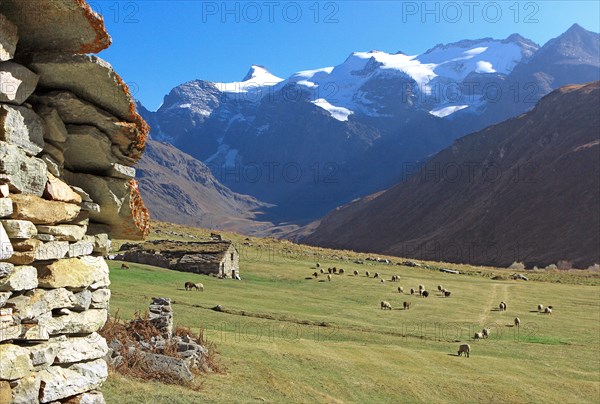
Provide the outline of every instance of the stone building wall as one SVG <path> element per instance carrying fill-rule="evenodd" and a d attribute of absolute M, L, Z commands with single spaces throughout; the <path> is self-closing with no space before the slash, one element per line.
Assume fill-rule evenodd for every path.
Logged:
<path fill-rule="evenodd" d="M 133 166 L 143 153 L 148 127 L 136 111 L 127 86 L 106 62 L 91 54 L 110 46 L 111 39 L 105 30 L 102 18 L 93 12 L 84 0 L 0 0 L 0 403 L 64 402 L 75 403 L 104 403 L 100 389 L 107 376 L 106 341 L 97 333 L 106 321 L 110 296 L 108 267 L 103 257 L 108 254 L 111 237 L 142 239 L 148 234 L 149 217 L 138 192 Z"/>

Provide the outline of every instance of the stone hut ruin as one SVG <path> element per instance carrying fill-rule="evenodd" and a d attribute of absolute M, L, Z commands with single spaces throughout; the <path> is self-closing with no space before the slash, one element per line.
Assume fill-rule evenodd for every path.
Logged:
<path fill-rule="evenodd" d="M 127 86 L 108 63 L 93 55 L 109 46 L 112 40 L 105 30 L 103 19 L 83 0 L 1 0 L 0 8 L 0 403 L 63 402 L 104 403 L 101 387 L 107 376 L 107 343 L 97 332 L 106 322 L 110 297 L 108 267 L 103 257 L 108 254 L 111 237 L 142 240 L 149 232 L 149 215 L 139 195 L 133 165 L 141 158 L 149 128 L 137 112 Z"/>
<path fill-rule="evenodd" d="M 231 241 L 226 240 L 202 242 L 187 242 L 160 240 L 137 243 L 127 243 L 122 245 L 116 259 L 161 267 L 179 271 L 216 276 L 222 278 L 235 278 L 240 276 L 239 261 L 239 253 Z"/>

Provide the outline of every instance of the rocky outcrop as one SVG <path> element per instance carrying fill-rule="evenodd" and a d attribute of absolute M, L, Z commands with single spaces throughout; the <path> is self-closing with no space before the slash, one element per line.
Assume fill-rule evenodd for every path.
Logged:
<path fill-rule="evenodd" d="M 107 376 L 107 365 L 103 358 L 108 350 L 106 342 L 98 333 L 107 320 L 110 295 L 108 267 L 103 257 L 109 253 L 111 236 L 142 240 L 148 233 L 149 216 L 137 189 L 134 165 L 141 157 L 149 127 L 137 113 L 127 86 L 109 64 L 91 53 L 105 49 L 111 42 L 100 16 L 93 12 L 84 0 L 1 0 L 0 5 L 0 403 L 60 402 L 65 403 L 105 403 L 100 389 Z"/>

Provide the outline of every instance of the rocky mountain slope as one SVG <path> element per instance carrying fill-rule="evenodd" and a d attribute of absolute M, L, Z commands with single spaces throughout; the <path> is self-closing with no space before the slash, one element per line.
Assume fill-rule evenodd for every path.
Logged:
<path fill-rule="evenodd" d="M 451 144 L 454 139 L 530 109 L 541 97 L 560 85 L 598 80 L 600 54 L 598 36 L 575 24 L 571 29 L 542 47 L 516 34 L 502 40 L 487 38 L 437 46 L 420 55 L 390 54 L 378 51 L 352 53 L 341 65 L 296 73 L 286 79 L 278 78 L 261 66 L 253 66 L 243 81 L 232 83 L 215 83 L 199 80 L 189 82 L 175 88 L 167 95 L 158 111 L 144 116 L 151 123 L 153 139 L 167 141 L 205 163 L 219 181 L 236 192 L 250 195 L 274 205 L 266 211 L 268 221 L 306 223 L 351 200 L 389 187 L 400 181 L 406 171 Z"/>
<path fill-rule="evenodd" d="M 217 181 L 206 165 L 167 143 L 148 140 L 145 153 L 137 166 L 137 177 L 139 181 L 141 193 L 153 219 L 174 223 L 255 234 L 266 228 L 272 227 L 273 223 L 261 223 L 259 210 L 269 208 L 268 204 L 260 202 L 252 197 L 235 193 Z"/>
<path fill-rule="evenodd" d="M 357 201 L 333 211 L 322 220 L 316 231 L 301 241 L 317 245 L 444 261 L 506 266 L 515 261 L 523 261 L 530 265 L 545 265 L 566 259 L 581 268 L 599 262 L 600 228 L 599 192 L 600 188 L 600 81 L 589 84 L 566 86 L 544 97 L 532 111 L 458 140 L 434 157 L 417 173 L 404 182 L 375 197 Z"/>

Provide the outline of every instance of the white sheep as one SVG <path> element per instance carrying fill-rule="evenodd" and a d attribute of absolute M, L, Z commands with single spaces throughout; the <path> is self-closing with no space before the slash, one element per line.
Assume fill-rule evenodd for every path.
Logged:
<path fill-rule="evenodd" d="M 380 275 L 377 271 L 374 275 L 374 278 L 379 278 L 379 274 Z"/>
<path fill-rule="evenodd" d="M 520 320 L 517 316 L 514 320 L 514 323 L 516 327 L 519 327 L 520 325 Z"/>
<path fill-rule="evenodd" d="M 438 285 L 437 287 L 438 291 L 442 292 L 444 289 L 442 285 Z"/>
<path fill-rule="evenodd" d="M 483 339 L 483 334 L 480 332 L 476 332 L 478 333 L 475 333 L 473 338 L 476 339 Z"/>
<path fill-rule="evenodd" d="M 552 314 L 552 309 L 550 307 L 546 307 L 544 313 L 548 314 Z"/>
<path fill-rule="evenodd" d="M 403 287 L 398 287 L 398 292 L 400 293 L 404 293 Z"/>
<path fill-rule="evenodd" d="M 544 306 L 542 304 L 538 304 L 537 308 L 540 312 L 544 310 Z"/>
<path fill-rule="evenodd" d="M 470 345 L 468 344 L 463 344 L 459 346 L 458 355 L 458 356 L 462 356 L 463 352 L 466 355 L 464 356 L 469 357 L 470 353 Z"/>
<path fill-rule="evenodd" d="M 327 277 L 329 282 L 331 282 L 332 278 L 331 274 L 328 274 Z"/>
<path fill-rule="evenodd" d="M 381 279 L 381 284 L 384 284 L 385 282 L 385 280 L 383 279 Z"/>
<path fill-rule="evenodd" d="M 488 328 L 483 328 L 481 334 L 482 334 L 484 338 L 488 338 L 490 334 L 490 329 Z"/>
<path fill-rule="evenodd" d="M 353 274 L 355 275 L 353 276 L 358 276 L 359 274 L 360 273 L 356 270 L 354 270 Z"/>
<path fill-rule="evenodd" d="M 392 307 L 390 303 L 386 301 L 381 301 L 381 309 L 386 310 L 384 309 L 392 310 Z"/>

